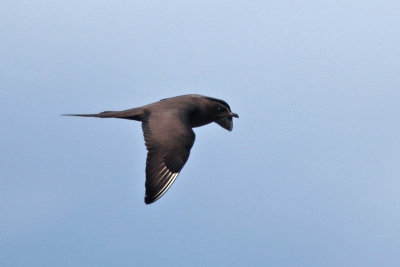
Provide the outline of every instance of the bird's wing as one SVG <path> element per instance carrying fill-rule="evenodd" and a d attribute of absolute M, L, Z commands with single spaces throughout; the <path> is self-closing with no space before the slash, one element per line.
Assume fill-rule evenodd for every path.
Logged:
<path fill-rule="evenodd" d="M 190 151 L 195 139 L 195 135 L 186 116 L 176 111 L 150 113 L 146 114 L 142 122 L 142 127 L 146 146 L 148 151 L 146 165 L 146 188 L 145 203 L 149 204 L 157 200 L 168 190 L 175 180 L 189 157 Z"/>

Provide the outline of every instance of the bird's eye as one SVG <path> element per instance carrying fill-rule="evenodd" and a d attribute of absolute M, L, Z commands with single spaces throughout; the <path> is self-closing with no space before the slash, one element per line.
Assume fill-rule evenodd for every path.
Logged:
<path fill-rule="evenodd" d="M 221 106 L 217 106 L 217 111 L 222 111 L 222 107 Z"/>

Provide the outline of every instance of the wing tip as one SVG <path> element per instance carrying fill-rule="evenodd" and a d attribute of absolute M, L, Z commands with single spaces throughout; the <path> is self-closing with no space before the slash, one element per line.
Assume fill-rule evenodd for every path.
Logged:
<path fill-rule="evenodd" d="M 169 178 L 167 182 L 167 184 L 165 184 L 161 190 L 157 191 L 157 193 L 155 194 L 148 194 L 148 192 L 146 189 L 146 194 L 144 200 L 145 204 L 148 205 L 153 203 L 160 199 L 169 189 L 179 175 L 179 172 L 175 173 L 172 173 L 172 176 L 169 176 Z"/>
<path fill-rule="evenodd" d="M 148 205 L 153 203 L 158 199 L 151 198 L 147 196 L 145 196 L 144 201 L 146 205 Z"/>

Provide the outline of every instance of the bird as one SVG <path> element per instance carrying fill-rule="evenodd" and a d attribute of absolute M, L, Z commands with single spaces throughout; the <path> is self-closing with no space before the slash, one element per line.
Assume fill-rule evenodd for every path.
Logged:
<path fill-rule="evenodd" d="M 199 127 L 214 122 L 230 132 L 233 128 L 233 124 L 232 117 L 239 118 L 238 114 L 232 112 L 230 107 L 227 102 L 216 98 L 195 94 L 189 94 L 162 99 L 157 102 L 138 107 L 120 111 L 106 111 L 95 114 L 63 114 L 63 116 L 95 117 L 98 118 L 115 118 L 139 121 L 141 122 L 147 152 L 146 167 L 145 196 L 144 200 L 145 204 L 150 204 L 158 200 L 167 192 L 178 176 L 188 159 L 195 140 L 195 135 L 193 128 Z"/>

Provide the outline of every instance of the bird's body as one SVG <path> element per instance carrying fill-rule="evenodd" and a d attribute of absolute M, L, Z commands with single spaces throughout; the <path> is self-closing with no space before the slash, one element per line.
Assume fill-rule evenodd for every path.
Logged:
<path fill-rule="evenodd" d="M 209 97 L 191 94 L 164 99 L 158 102 L 139 107 L 121 111 L 107 111 L 96 114 L 66 114 L 72 116 L 107 118 L 117 118 L 141 121 L 145 142 L 148 152 L 146 164 L 146 190 L 145 203 L 149 204 L 159 199 L 170 187 L 177 177 L 189 157 L 190 151 L 195 139 L 195 134 L 191 128 L 202 126 L 214 122 L 218 123 L 220 126 L 230 131 L 232 130 L 232 117 L 238 117 L 238 115 L 231 112 L 230 107 L 225 101 Z"/>

